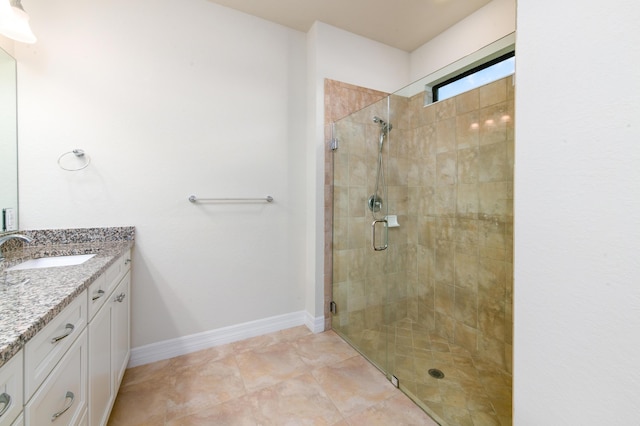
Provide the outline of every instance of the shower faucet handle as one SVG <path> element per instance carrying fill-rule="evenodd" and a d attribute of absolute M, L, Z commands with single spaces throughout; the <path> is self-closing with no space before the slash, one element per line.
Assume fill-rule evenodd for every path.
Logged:
<path fill-rule="evenodd" d="M 386 219 L 382 219 L 380 220 L 374 220 L 372 224 L 372 246 L 375 251 L 382 251 L 388 249 L 388 223 Z M 376 246 L 376 224 L 383 223 L 384 225 L 384 245 L 380 246 Z"/>

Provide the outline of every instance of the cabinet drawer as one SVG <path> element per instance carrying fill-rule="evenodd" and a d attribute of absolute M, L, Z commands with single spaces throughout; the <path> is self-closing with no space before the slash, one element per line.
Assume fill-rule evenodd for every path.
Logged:
<path fill-rule="evenodd" d="M 86 371 L 87 355 L 87 336 L 84 330 L 62 359 L 25 407 L 25 419 L 27 425 L 78 425 L 86 413 L 87 401 L 87 375 Z"/>
<path fill-rule="evenodd" d="M 129 268 L 130 260 L 130 251 L 127 251 L 99 277 L 89 286 L 88 297 L 88 302 L 89 320 L 91 320 L 108 299 L 110 295 L 121 279 L 125 275 Z"/>
<path fill-rule="evenodd" d="M 36 390 L 63 356 L 67 350 L 86 327 L 87 321 L 87 297 L 85 291 L 75 299 L 46 326 L 31 339 L 25 346 L 24 366 L 25 370 L 24 380 L 25 394 L 25 401 L 28 401 Z"/>
<path fill-rule="evenodd" d="M 105 274 L 101 274 L 88 288 L 88 317 L 90 321 L 107 299 L 109 295 L 109 290 L 106 282 L 106 278 Z"/>
<path fill-rule="evenodd" d="M 14 420 L 21 413 L 23 404 L 23 380 L 22 376 L 23 368 L 23 353 L 20 351 L 13 356 L 11 360 L 0 368 L 0 426 L 6 426 L 11 425 Z"/>
<path fill-rule="evenodd" d="M 129 270 L 131 261 L 131 255 L 130 250 L 128 250 L 120 256 L 113 265 L 111 265 L 103 275 L 105 276 L 107 284 L 112 291 L 117 285 L 121 279 L 126 273 Z"/>

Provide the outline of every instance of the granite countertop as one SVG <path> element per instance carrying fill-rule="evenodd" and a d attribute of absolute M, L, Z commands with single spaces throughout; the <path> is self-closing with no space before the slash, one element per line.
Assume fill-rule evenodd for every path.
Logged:
<path fill-rule="evenodd" d="M 18 256 L 7 257 L 0 271 L 0 368 L 14 355 L 39 331 L 79 295 L 125 252 L 134 246 L 133 238 L 124 240 L 77 242 L 32 246 L 21 249 Z M 4 269 L 28 259 L 49 256 L 88 254 L 97 254 L 80 265 L 8 271 Z"/>

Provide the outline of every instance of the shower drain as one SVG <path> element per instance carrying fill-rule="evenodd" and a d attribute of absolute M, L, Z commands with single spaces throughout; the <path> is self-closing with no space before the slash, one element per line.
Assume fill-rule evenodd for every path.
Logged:
<path fill-rule="evenodd" d="M 437 369 L 430 369 L 429 371 L 428 369 L 428 374 L 433 377 L 437 379 L 441 379 L 444 378 L 445 375 L 444 374 L 441 370 Z"/>

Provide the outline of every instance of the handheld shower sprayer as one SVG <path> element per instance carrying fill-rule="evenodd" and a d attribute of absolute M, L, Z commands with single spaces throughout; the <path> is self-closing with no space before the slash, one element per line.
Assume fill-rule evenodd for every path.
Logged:
<path fill-rule="evenodd" d="M 375 123 L 379 124 L 381 131 L 380 130 L 379 143 L 379 151 L 382 152 L 385 137 L 389 135 L 387 134 L 391 131 L 392 127 L 392 124 L 385 121 L 379 117 L 374 115 L 373 119 L 374 123 Z"/>
<path fill-rule="evenodd" d="M 388 133 L 392 128 L 393 127 L 391 123 L 388 123 L 379 117 L 375 116 L 374 115 L 373 122 L 379 124 L 381 128 L 384 133 Z"/>
<path fill-rule="evenodd" d="M 383 203 L 383 199 L 386 198 L 386 187 L 384 181 L 384 176 L 382 164 L 383 160 L 383 147 L 385 138 L 387 137 L 392 128 L 391 123 L 388 123 L 379 117 L 378 116 L 374 116 L 372 121 L 380 126 L 379 147 L 374 194 L 368 199 L 368 207 L 372 212 L 374 219 L 378 219 L 376 213 L 382 210 Z M 379 190 L 382 189 L 384 197 L 379 196 Z"/>

